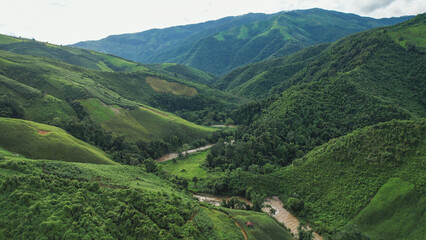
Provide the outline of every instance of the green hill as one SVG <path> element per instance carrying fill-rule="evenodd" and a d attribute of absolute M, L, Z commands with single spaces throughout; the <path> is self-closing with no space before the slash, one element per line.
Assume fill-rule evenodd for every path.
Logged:
<path fill-rule="evenodd" d="M 183 142 L 191 142 L 195 139 L 204 138 L 217 129 L 209 127 L 200 126 L 185 120 L 175 115 L 142 105 L 133 109 L 128 109 L 115 105 L 104 105 L 99 99 L 93 98 L 88 98 L 80 101 L 93 120 L 98 123 L 106 129 L 112 132 L 114 136 L 126 136 L 126 138 L 134 142 L 138 140 L 151 141 L 159 138 L 170 142 L 173 137 L 177 137 Z"/>
<path fill-rule="evenodd" d="M 110 96 L 118 94 L 132 100 L 181 115 L 191 121 L 199 121 L 199 123 L 212 124 L 226 119 L 218 119 L 200 120 L 207 116 L 207 111 L 223 111 L 227 109 L 234 108 L 241 102 L 240 98 L 209 87 L 203 84 L 213 82 L 216 78 L 215 76 L 196 69 L 176 64 L 163 64 L 149 65 L 137 63 L 111 55 L 72 47 L 58 46 L 33 40 L 9 37 L 4 35 L 0 35 L 0 49 L 3 57 L 13 61 L 17 64 L 12 67 L 9 61 L 2 62 L 4 75 L 19 82 L 22 77 L 36 77 L 41 78 L 40 73 L 41 66 L 49 68 L 48 73 L 60 79 L 65 77 L 81 86 L 95 82 L 96 86 L 86 87 L 83 91 L 93 94 L 93 91 L 101 90 L 95 95 L 108 104 L 119 104 L 123 106 L 135 106 L 128 102 L 120 101 L 111 101 Z M 82 68 L 70 67 L 64 63 L 71 64 Z M 26 76 L 16 76 L 24 71 Z M 86 93 L 80 92 L 80 98 Z M 78 91 L 75 85 L 72 90 Z M 55 89 L 56 94 L 61 92 Z M 55 68 L 51 69 L 53 64 Z M 174 104 L 178 102 L 183 104 Z"/>
<path fill-rule="evenodd" d="M 317 59 L 318 56 L 330 46 L 330 44 L 322 44 L 306 48 L 296 53 L 286 57 L 263 61 L 258 63 L 251 64 L 234 70 L 229 73 L 215 83 L 215 86 L 220 89 L 228 91 L 240 96 L 252 99 L 259 99 L 267 97 L 273 94 L 277 94 L 276 87 L 284 85 L 290 86 L 294 83 L 293 76 L 304 70 L 307 65 Z"/>
<path fill-rule="evenodd" d="M 60 128 L 54 127 L 47 125 L 18 119 L 0 118 L 0 127 L 1 133 L 0 140 L 0 146 L 10 151 L 21 154 L 29 158 L 38 159 L 53 159 L 67 161 L 92 163 L 105 164 L 116 164 L 106 156 L 104 152 L 84 142 L 73 137 Z"/>
<path fill-rule="evenodd" d="M 0 203 L 2 207 L 0 214 L 0 239 L 28 238 L 49 239 L 81 239 L 85 238 L 108 239 L 224 239 L 244 239 L 243 231 L 235 224 L 237 220 L 241 226 L 247 220 L 256 223 L 256 229 L 243 228 L 250 239 L 292 239 L 290 234 L 276 222 L 264 213 L 236 211 L 202 205 L 179 187 L 153 174 L 147 173 L 143 166 L 106 165 L 27 159 L 0 148 Z"/>
<path fill-rule="evenodd" d="M 334 139 L 314 149 L 288 166 L 266 174 L 258 172 L 234 171 L 227 180 L 229 184 L 223 188 L 234 193 L 243 193 L 246 189 L 271 195 L 278 195 L 287 207 L 300 218 L 308 222 L 316 231 L 326 238 L 335 235 L 336 239 L 361 239 L 362 233 L 366 234 L 373 239 L 421 239 L 424 234 L 422 226 L 426 223 L 424 201 L 425 192 L 424 163 L 426 156 L 426 120 L 416 121 L 402 121 L 396 120 L 371 126 L 356 130 L 345 136 Z"/>
<path fill-rule="evenodd" d="M 128 73 L 97 71 L 71 65 L 48 58 L 43 58 L 21 55 L 9 52 L 0 51 L 0 85 L 1 105 L 8 108 L 2 109 L 2 116 L 22 118 L 29 120 L 50 124 L 58 124 L 58 122 L 65 122 L 77 116 L 76 110 L 71 106 L 76 102 L 84 103 L 90 99 L 97 99 L 98 103 L 85 110 L 99 123 L 95 115 L 107 111 L 114 113 L 109 106 L 114 106 L 122 110 L 123 114 L 108 123 L 103 124 L 106 131 L 111 131 L 115 134 L 127 136 L 133 141 L 142 140 L 152 140 L 158 138 L 170 140 L 174 135 L 186 141 L 207 137 L 211 133 L 211 129 L 201 127 L 190 123 L 176 116 L 163 118 L 147 116 L 146 111 L 142 111 L 140 107 L 143 103 L 158 105 L 164 104 L 166 109 L 174 108 L 172 104 L 167 108 L 167 101 L 183 99 L 188 102 L 199 100 L 201 105 L 194 107 L 203 109 L 207 105 L 202 105 L 203 99 L 206 104 L 211 104 L 218 107 L 226 105 L 226 103 L 210 102 L 201 96 L 195 97 L 185 96 L 189 92 L 209 92 L 203 88 L 197 91 L 195 87 L 188 87 L 180 83 L 170 81 L 166 76 L 160 78 L 144 73 Z M 163 84 L 151 87 L 147 81 L 150 78 Z M 155 92 L 163 89 L 171 89 L 173 94 Z M 164 111 L 163 115 L 172 116 Z M 162 112 L 151 108 L 153 112 Z M 182 104 L 180 110 L 186 107 Z M 155 121 L 149 123 L 148 119 Z"/>
<path fill-rule="evenodd" d="M 376 19 L 361 17 L 356 15 L 318 9 L 283 12 L 272 14 L 250 14 L 211 21 L 204 23 L 160 29 L 149 30 L 144 32 L 111 36 L 97 41 L 82 42 L 72 45 L 79 47 L 105 52 L 143 63 L 173 62 L 188 65 L 211 73 L 223 74 L 237 67 L 271 58 L 286 56 L 304 48 L 316 44 L 335 41 L 347 35 L 377 27 L 398 23 L 410 18 L 408 17 L 385 19 Z"/>
<path fill-rule="evenodd" d="M 392 38 L 398 31 L 414 29 L 412 37 L 417 39 L 426 32 L 425 23 L 426 15 L 420 15 L 402 24 L 368 31 L 349 36 L 331 45 L 288 81 L 284 81 L 276 87 L 284 91 L 272 103 L 267 101 L 249 126 L 238 130 L 236 134 L 236 144 L 213 152 L 208 160 L 212 168 L 220 166 L 224 169 L 247 168 L 253 164 L 264 165 L 270 163 L 285 166 L 314 148 L 334 138 L 345 135 L 355 129 L 394 119 L 413 119 L 426 117 L 426 106 L 424 97 L 426 72 L 422 64 L 426 61 L 423 49 L 417 46 L 415 41 L 407 40 L 414 44 L 408 49 L 403 47 Z M 258 111 L 256 107 L 252 111 Z"/>
<path fill-rule="evenodd" d="M 421 206 L 424 201 L 425 180 L 423 163 L 426 159 L 425 151 L 426 141 L 426 121 L 421 121 L 394 121 L 377 125 L 356 131 L 344 137 L 334 140 L 312 151 L 285 170 L 282 176 L 284 192 L 288 194 L 297 193 L 305 203 L 306 211 L 300 214 L 310 221 L 322 231 L 329 232 L 336 228 L 342 226 L 355 217 L 354 223 L 359 224 L 360 229 L 365 231 L 377 239 L 387 236 L 379 234 L 382 230 L 394 239 L 404 239 L 413 233 L 412 239 L 422 238 L 421 225 L 426 223 L 423 214 L 426 210 L 423 206 L 413 210 L 413 205 L 401 202 L 397 196 L 410 201 L 416 206 Z M 389 186 L 394 186 L 397 194 L 387 193 Z M 367 206 L 367 208 L 356 217 L 361 210 Z M 392 180 L 391 177 L 395 177 L 402 180 Z M 383 199 L 384 195 L 390 198 Z M 397 205 L 398 201 L 403 204 Z"/>

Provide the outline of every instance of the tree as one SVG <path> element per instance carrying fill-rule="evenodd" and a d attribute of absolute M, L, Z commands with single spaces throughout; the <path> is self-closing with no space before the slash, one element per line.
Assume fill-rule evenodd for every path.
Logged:
<path fill-rule="evenodd" d="M 224 125 L 229 126 L 234 124 L 234 122 L 231 118 L 227 118 L 225 121 Z"/>
<path fill-rule="evenodd" d="M 255 211 L 261 212 L 264 205 L 263 204 L 265 196 L 257 193 L 252 193 L 251 196 L 251 198 L 253 205 L 252 209 Z"/>
<path fill-rule="evenodd" d="M 190 147 L 186 142 L 184 145 L 183 143 L 182 149 L 184 158 L 185 157 L 187 157 L 188 153 L 187 151 L 191 148 Z"/>
<path fill-rule="evenodd" d="M 314 238 L 313 235 L 313 231 L 311 230 L 306 231 L 302 226 L 303 225 L 299 224 L 298 228 L 297 228 L 299 233 L 298 235 L 298 239 L 301 240 L 312 240 Z"/>
<path fill-rule="evenodd" d="M 194 187 L 196 185 L 199 179 L 195 176 L 192 178 L 192 182 L 194 183 Z"/>

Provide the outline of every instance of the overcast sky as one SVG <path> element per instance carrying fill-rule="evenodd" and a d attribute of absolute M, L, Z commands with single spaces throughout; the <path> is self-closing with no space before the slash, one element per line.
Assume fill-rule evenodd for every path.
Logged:
<path fill-rule="evenodd" d="M 297 9 L 306 9 L 315 7 L 353 13 L 363 16 L 368 16 L 377 18 L 407 15 L 415 15 L 426 11 L 426 0 L 284 0 L 152 0 L 22 0 L 0 0 L 0 33 L 4 34 L 24 37 L 59 44 L 69 44 L 85 40 L 96 40 L 114 34 L 138 32 L 154 28 L 159 28 L 207 21 L 229 16 L 234 16 L 252 12 L 272 13 Z"/>

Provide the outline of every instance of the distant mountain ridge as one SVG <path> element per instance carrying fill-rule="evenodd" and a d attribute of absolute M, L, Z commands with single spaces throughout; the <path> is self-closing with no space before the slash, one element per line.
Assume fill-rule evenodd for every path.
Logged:
<path fill-rule="evenodd" d="M 162 63 L 171 62 L 183 64 L 216 74 L 223 74 L 237 67 L 271 58 L 286 56 L 311 45 L 328 42 L 333 42 L 347 35 L 377 27 L 399 23 L 408 19 L 413 16 L 380 19 L 376 19 L 321 9 L 310 9 L 268 14 L 252 13 L 235 17 L 229 17 L 203 23 L 173 27 L 162 29 L 153 29 L 142 32 L 110 36 L 101 40 L 80 42 L 73 45 L 74 46 L 109 53 L 132 60 L 145 63 Z"/>

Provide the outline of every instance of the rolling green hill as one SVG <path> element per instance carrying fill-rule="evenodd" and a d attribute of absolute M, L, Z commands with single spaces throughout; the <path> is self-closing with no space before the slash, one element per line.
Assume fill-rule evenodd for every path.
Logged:
<path fill-rule="evenodd" d="M 51 159 L 67 161 L 92 163 L 105 164 L 117 164 L 109 159 L 104 152 L 84 142 L 73 137 L 60 128 L 24 120 L 7 118 L 0 118 L 0 128 L 1 132 L 0 139 L 0 147 L 4 148 L 10 151 L 21 154 L 29 158 L 38 159 Z"/>
<path fill-rule="evenodd" d="M 136 61 L 145 63 L 174 62 L 191 66 L 211 73 L 223 74 L 237 67 L 267 59 L 285 56 L 312 45 L 322 43 L 335 41 L 344 36 L 376 27 L 398 23 L 408 19 L 409 17 L 386 19 L 375 19 L 320 9 L 310 9 L 276 13 L 268 15 L 262 14 L 250 14 L 192 25 L 181 26 L 163 29 L 156 29 L 138 33 L 111 36 L 97 41 L 82 42 L 72 45 L 79 47 L 109 53 Z"/>
<path fill-rule="evenodd" d="M 216 76 L 184 65 L 171 63 L 163 64 L 141 64 L 112 55 L 84 49 L 65 46 L 59 46 L 28 39 L 12 37 L 0 34 L 0 50 L 26 55 L 51 58 L 67 63 L 78 66 L 91 69 L 112 72 L 140 72 L 150 74 L 163 74 L 168 76 L 175 77 L 178 81 L 182 79 L 197 83 L 206 84 L 210 84 L 216 80 Z"/>
<path fill-rule="evenodd" d="M 49 65 L 47 72 L 52 75 L 59 74 L 58 79 L 66 77 L 73 82 L 79 81 L 78 86 L 73 86 L 72 91 L 80 91 L 80 97 L 84 96 L 86 92 L 90 92 L 89 97 L 95 95 L 108 104 L 117 104 L 128 107 L 132 107 L 136 105 L 124 100 L 128 99 L 178 114 L 190 121 L 208 125 L 226 121 L 224 115 L 219 113 L 236 107 L 245 100 L 219 90 L 208 87 L 206 83 L 211 84 L 217 77 L 193 68 L 177 64 L 165 64 L 145 65 L 120 58 L 112 55 L 70 47 L 58 46 L 33 40 L 11 37 L 0 34 L 0 51 L 4 50 L 1 55 L 15 62 L 16 66 L 11 66 L 9 61 L 3 62 L 4 75 L 11 79 L 20 81 L 21 78 L 35 77 L 42 78 L 39 75 L 41 66 Z M 110 99 L 113 94 L 115 98 L 122 98 L 118 101 Z M 97 86 L 86 86 L 79 90 L 75 88 L 93 84 Z M 62 90 L 55 89 L 55 94 L 59 94 Z M 25 72 L 26 76 L 18 76 L 21 72 Z M 64 62 L 78 67 L 70 67 Z M 55 69 L 50 69 L 51 65 L 55 65 Z M 99 93 L 93 94 L 93 90 Z M 64 72 L 65 68 L 69 72 Z M 50 83 L 48 87 L 52 87 Z"/>
<path fill-rule="evenodd" d="M 195 139 L 204 138 L 217 129 L 209 127 L 200 126 L 185 120 L 175 115 L 142 105 L 133 109 L 129 109 L 123 108 L 117 105 L 104 105 L 99 99 L 93 98 L 88 98 L 80 101 L 83 106 L 89 114 L 91 118 L 105 128 L 112 132 L 114 136 L 126 136 L 126 138 L 134 142 L 138 140 L 151 141 L 159 138 L 169 142 L 173 137 L 177 137 L 183 142 L 191 142 Z"/>
<path fill-rule="evenodd" d="M 202 205 L 188 194 L 169 182 L 153 174 L 147 173 L 143 166 L 106 165 L 27 159 L 0 148 L 0 203 L 2 207 L 0 214 L 0 239 L 28 238 L 49 239 L 81 239 L 85 238 L 108 239 L 217 239 L 244 239 L 243 231 L 235 224 L 237 220 L 241 226 L 246 221 L 256 222 L 256 229 L 249 229 L 243 225 L 249 239 L 292 239 L 290 234 L 270 217 L 263 213 L 238 211 Z"/>
<path fill-rule="evenodd" d="M 107 106 L 114 106 L 122 110 L 122 114 L 110 121 L 103 124 L 106 131 L 112 131 L 116 136 L 123 135 L 134 141 L 141 140 L 151 140 L 159 138 L 168 140 L 174 136 L 190 141 L 208 136 L 212 131 L 188 122 L 176 116 L 163 112 L 155 117 L 151 116 L 145 110 L 149 107 L 139 108 L 144 103 L 162 106 L 168 110 L 174 107 L 166 101 L 176 102 L 180 100 L 188 102 L 199 101 L 199 105 L 195 106 L 195 110 L 211 105 L 217 107 L 227 105 L 226 99 L 210 102 L 200 94 L 214 91 L 203 85 L 198 88 L 186 86 L 164 75 L 160 78 L 143 72 L 130 73 L 98 71 L 67 64 L 50 58 L 26 56 L 0 50 L 0 88 L 2 111 L 2 116 L 21 118 L 44 123 L 65 122 L 77 116 L 75 110 L 72 106 L 73 102 L 84 102 L 88 99 L 98 99 L 97 103 L 90 108 L 86 108 L 87 112 L 96 119 L 96 113 L 108 111 L 115 113 Z M 150 79 L 154 79 L 155 86 L 150 87 Z M 160 93 L 168 88 L 172 93 Z M 179 110 L 185 109 L 185 105 L 181 104 Z M 151 108 L 153 112 L 162 112 Z M 160 118 L 161 114 L 169 117 Z M 149 123 L 148 119 L 155 121 Z"/>
<path fill-rule="evenodd" d="M 236 145 L 223 147 L 208 158 L 212 168 L 220 166 L 224 169 L 247 168 L 252 164 L 265 165 L 267 162 L 284 166 L 291 163 L 293 159 L 301 157 L 309 151 L 333 138 L 345 135 L 355 129 L 394 119 L 413 119 L 426 117 L 425 86 L 426 72 L 423 66 L 426 61 L 423 48 L 417 46 L 418 41 L 406 40 L 414 45 L 409 48 L 404 48 L 391 37 L 400 32 L 416 29 L 411 36 L 416 39 L 425 34 L 425 23 L 426 15 L 422 14 L 400 25 L 376 29 L 352 35 L 330 45 L 315 59 L 291 78 L 280 83 L 276 88 L 284 91 L 278 97 L 265 105 L 249 126 L 239 129 L 236 135 Z"/>

